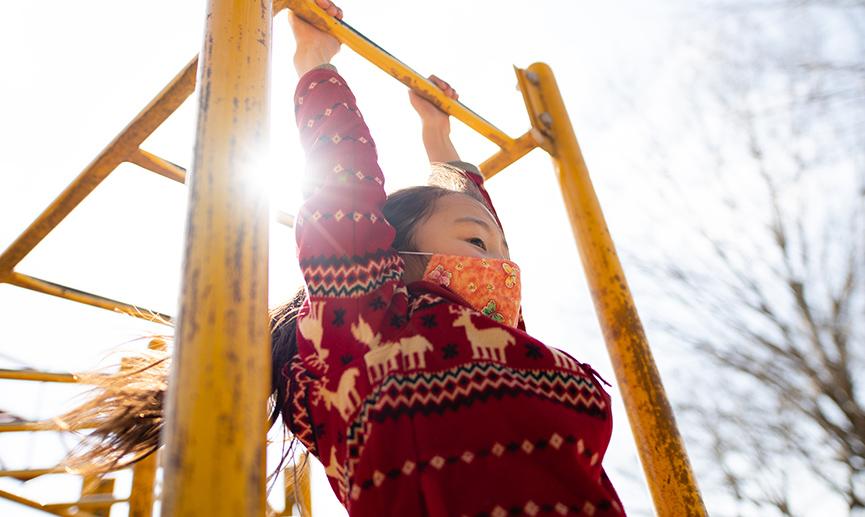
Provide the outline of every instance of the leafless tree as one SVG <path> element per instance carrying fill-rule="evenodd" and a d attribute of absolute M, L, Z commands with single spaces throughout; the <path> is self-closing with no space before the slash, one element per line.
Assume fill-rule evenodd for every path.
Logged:
<path fill-rule="evenodd" d="M 724 511 L 750 515 L 827 515 L 830 508 L 865 513 L 865 188 L 865 2 L 853 0 L 768 0 L 759 2 L 713 2 L 708 5 L 712 18 L 704 32 L 690 41 L 703 50 L 689 76 L 678 119 L 689 131 L 674 142 L 655 141 L 651 146 L 661 185 L 652 203 L 677 216 L 677 222 L 661 214 L 654 219 L 667 229 L 641 244 L 639 263 L 655 287 L 649 326 L 695 354 L 677 380 L 690 388 L 679 397 L 680 425 L 689 442 L 705 492 L 721 489 L 730 497 Z"/>

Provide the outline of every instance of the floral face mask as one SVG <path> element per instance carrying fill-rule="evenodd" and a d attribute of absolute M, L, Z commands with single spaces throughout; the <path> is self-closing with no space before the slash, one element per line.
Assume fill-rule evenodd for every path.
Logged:
<path fill-rule="evenodd" d="M 517 326 L 520 312 L 521 298 L 520 270 L 514 262 L 508 260 L 414 252 L 399 252 L 407 254 L 431 256 L 422 279 L 447 288 L 462 297 L 476 310 L 496 321 L 513 327 Z"/>

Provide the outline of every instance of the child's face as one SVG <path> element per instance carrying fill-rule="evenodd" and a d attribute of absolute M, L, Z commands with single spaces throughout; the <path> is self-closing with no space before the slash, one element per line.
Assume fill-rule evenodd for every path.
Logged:
<path fill-rule="evenodd" d="M 467 195 L 459 193 L 454 193 L 442 197 L 437 200 L 432 214 L 415 228 L 413 239 L 417 251 L 442 254 L 505 259 L 510 259 L 508 247 L 503 234 L 491 213 L 482 203 Z"/>

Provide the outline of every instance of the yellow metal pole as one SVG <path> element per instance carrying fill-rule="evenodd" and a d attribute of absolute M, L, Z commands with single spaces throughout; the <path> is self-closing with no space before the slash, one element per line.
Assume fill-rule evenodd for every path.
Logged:
<path fill-rule="evenodd" d="M 286 6 L 294 12 L 320 29 L 331 34 L 361 56 L 410 88 L 420 92 L 439 108 L 453 116 L 492 142 L 507 150 L 514 144 L 514 140 L 501 130 L 461 103 L 449 98 L 431 82 L 371 41 L 344 22 L 329 16 L 311 0 L 277 0 L 277 8 L 281 9 Z"/>
<path fill-rule="evenodd" d="M 265 171 L 260 168 L 269 132 L 269 68 L 272 18 L 270 0 L 209 0 L 198 77 L 199 103 L 196 142 L 192 169 L 187 180 L 189 199 L 181 297 L 169 388 L 165 431 L 163 515 L 170 516 L 205 515 L 209 517 L 262 516 L 265 511 L 265 465 L 266 403 L 269 380 L 269 346 L 267 298 L 268 224 L 267 192 L 261 186 Z"/>
<path fill-rule="evenodd" d="M 49 514 L 61 516 L 68 515 L 67 512 L 56 509 L 49 508 L 43 504 L 18 495 L 4 490 L 0 489 L 0 498 L 8 500 L 36 510 L 39 510 Z"/>
<path fill-rule="evenodd" d="M 79 502 L 83 509 L 87 503 L 91 503 L 92 513 L 98 517 L 109 517 L 111 510 L 111 502 L 105 503 L 105 501 L 114 501 L 113 495 L 115 480 L 111 478 L 106 478 L 93 475 L 83 476 L 82 483 L 81 498 Z M 51 507 L 55 505 L 45 505 Z"/>
<path fill-rule="evenodd" d="M 501 149 L 492 156 L 480 164 L 479 168 L 485 179 L 489 179 L 505 168 L 524 156 L 536 147 L 541 146 L 543 147 L 551 145 L 544 135 L 535 129 L 531 129 L 526 133 L 515 140 L 513 145 L 508 149 Z"/>
<path fill-rule="evenodd" d="M 9 477 L 17 479 L 20 481 L 27 481 L 48 474 L 66 474 L 66 469 L 59 467 L 51 467 L 53 468 L 32 469 L 10 470 L 0 470 L 0 477 Z"/>
<path fill-rule="evenodd" d="M 309 458 L 309 454 L 306 450 L 301 456 L 299 462 L 296 458 L 294 464 L 286 467 L 283 471 L 285 492 L 285 509 L 282 514 L 288 516 L 293 515 L 292 507 L 297 507 L 301 517 L 312 517 L 310 481 L 311 476 Z"/>
<path fill-rule="evenodd" d="M 138 165 L 144 168 L 180 183 L 185 183 L 186 179 L 186 170 L 179 166 L 150 153 L 139 149 L 138 152 L 131 156 L 129 161 Z M 294 225 L 295 215 L 282 211 L 276 211 L 275 218 L 278 223 L 291 227 Z"/>
<path fill-rule="evenodd" d="M 167 324 L 171 323 L 171 316 L 154 311 L 137 307 L 129 304 L 44 280 L 16 272 L 12 272 L 0 277 L 0 281 L 42 293 L 117 312 L 123 313 L 149 321 Z"/>
<path fill-rule="evenodd" d="M 49 420 L 42 420 L 40 421 L 29 421 L 5 423 L 0 424 L 0 433 L 7 432 L 20 432 L 43 431 L 63 431 L 68 429 L 62 428 L 54 422 Z M 83 429 L 85 428 L 77 428 L 67 430 L 76 430 Z"/>
<path fill-rule="evenodd" d="M 129 501 L 129 517 L 151 517 L 155 496 L 154 488 L 156 475 L 158 464 L 158 452 L 153 452 L 148 456 L 134 464 L 133 469 L 133 473 L 132 486 Z"/>
<path fill-rule="evenodd" d="M 0 369 L 0 379 L 47 382 L 70 383 L 76 383 L 80 382 L 79 377 L 74 374 L 69 373 L 51 372 L 47 372 L 32 370 L 20 370 Z"/>
<path fill-rule="evenodd" d="M 151 517 L 155 498 L 155 481 L 158 468 L 158 451 L 155 451 L 134 464 L 132 469 L 133 473 L 132 484 L 129 500 L 129 517 Z M 152 338 L 147 346 L 151 350 L 164 351 L 168 348 L 166 341 L 161 338 Z M 127 360 L 121 360 L 121 371 L 130 372 L 133 368 L 131 362 Z"/>
<path fill-rule="evenodd" d="M 666 395 L 633 300 L 589 176 L 582 154 L 551 69 L 544 63 L 534 63 L 527 71 L 517 70 L 519 81 L 534 125 L 538 121 L 550 131 L 554 144 L 553 161 L 599 320 L 601 325 L 657 513 L 660 517 L 703 516 L 706 512 Z"/>
<path fill-rule="evenodd" d="M 131 153 L 126 160 L 146 169 L 183 184 L 185 181 L 186 171 L 180 166 L 153 154 L 139 148 Z"/>
<path fill-rule="evenodd" d="M 0 276 L 13 270 L 16 265 L 85 198 L 121 163 L 130 152 L 134 152 L 145 139 L 166 119 L 173 113 L 192 92 L 194 88 L 197 57 L 188 64 L 71 183 L 0 256 Z"/>

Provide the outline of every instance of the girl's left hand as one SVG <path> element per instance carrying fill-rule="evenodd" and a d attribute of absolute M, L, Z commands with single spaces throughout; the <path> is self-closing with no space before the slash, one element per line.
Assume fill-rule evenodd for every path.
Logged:
<path fill-rule="evenodd" d="M 432 129 L 449 133 L 450 129 L 449 115 L 442 111 L 431 102 L 423 97 L 412 89 L 409 93 L 410 103 L 420 117 L 422 124 L 425 129 Z M 448 83 L 434 75 L 430 75 L 429 80 L 445 94 L 449 99 L 458 100 L 459 96 L 457 93 Z"/>
<path fill-rule="evenodd" d="M 308 71 L 319 65 L 329 63 L 332 58 L 339 50 L 341 44 L 336 38 L 318 29 L 312 25 L 289 12 L 289 18 L 296 42 L 296 50 L 294 60 L 296 69 L 299 76 L 303 75 Z M 329 15 L 338 19 L 342 19 L 342 10 L 329 0 L 316 0 L 316 4 Z"/>

